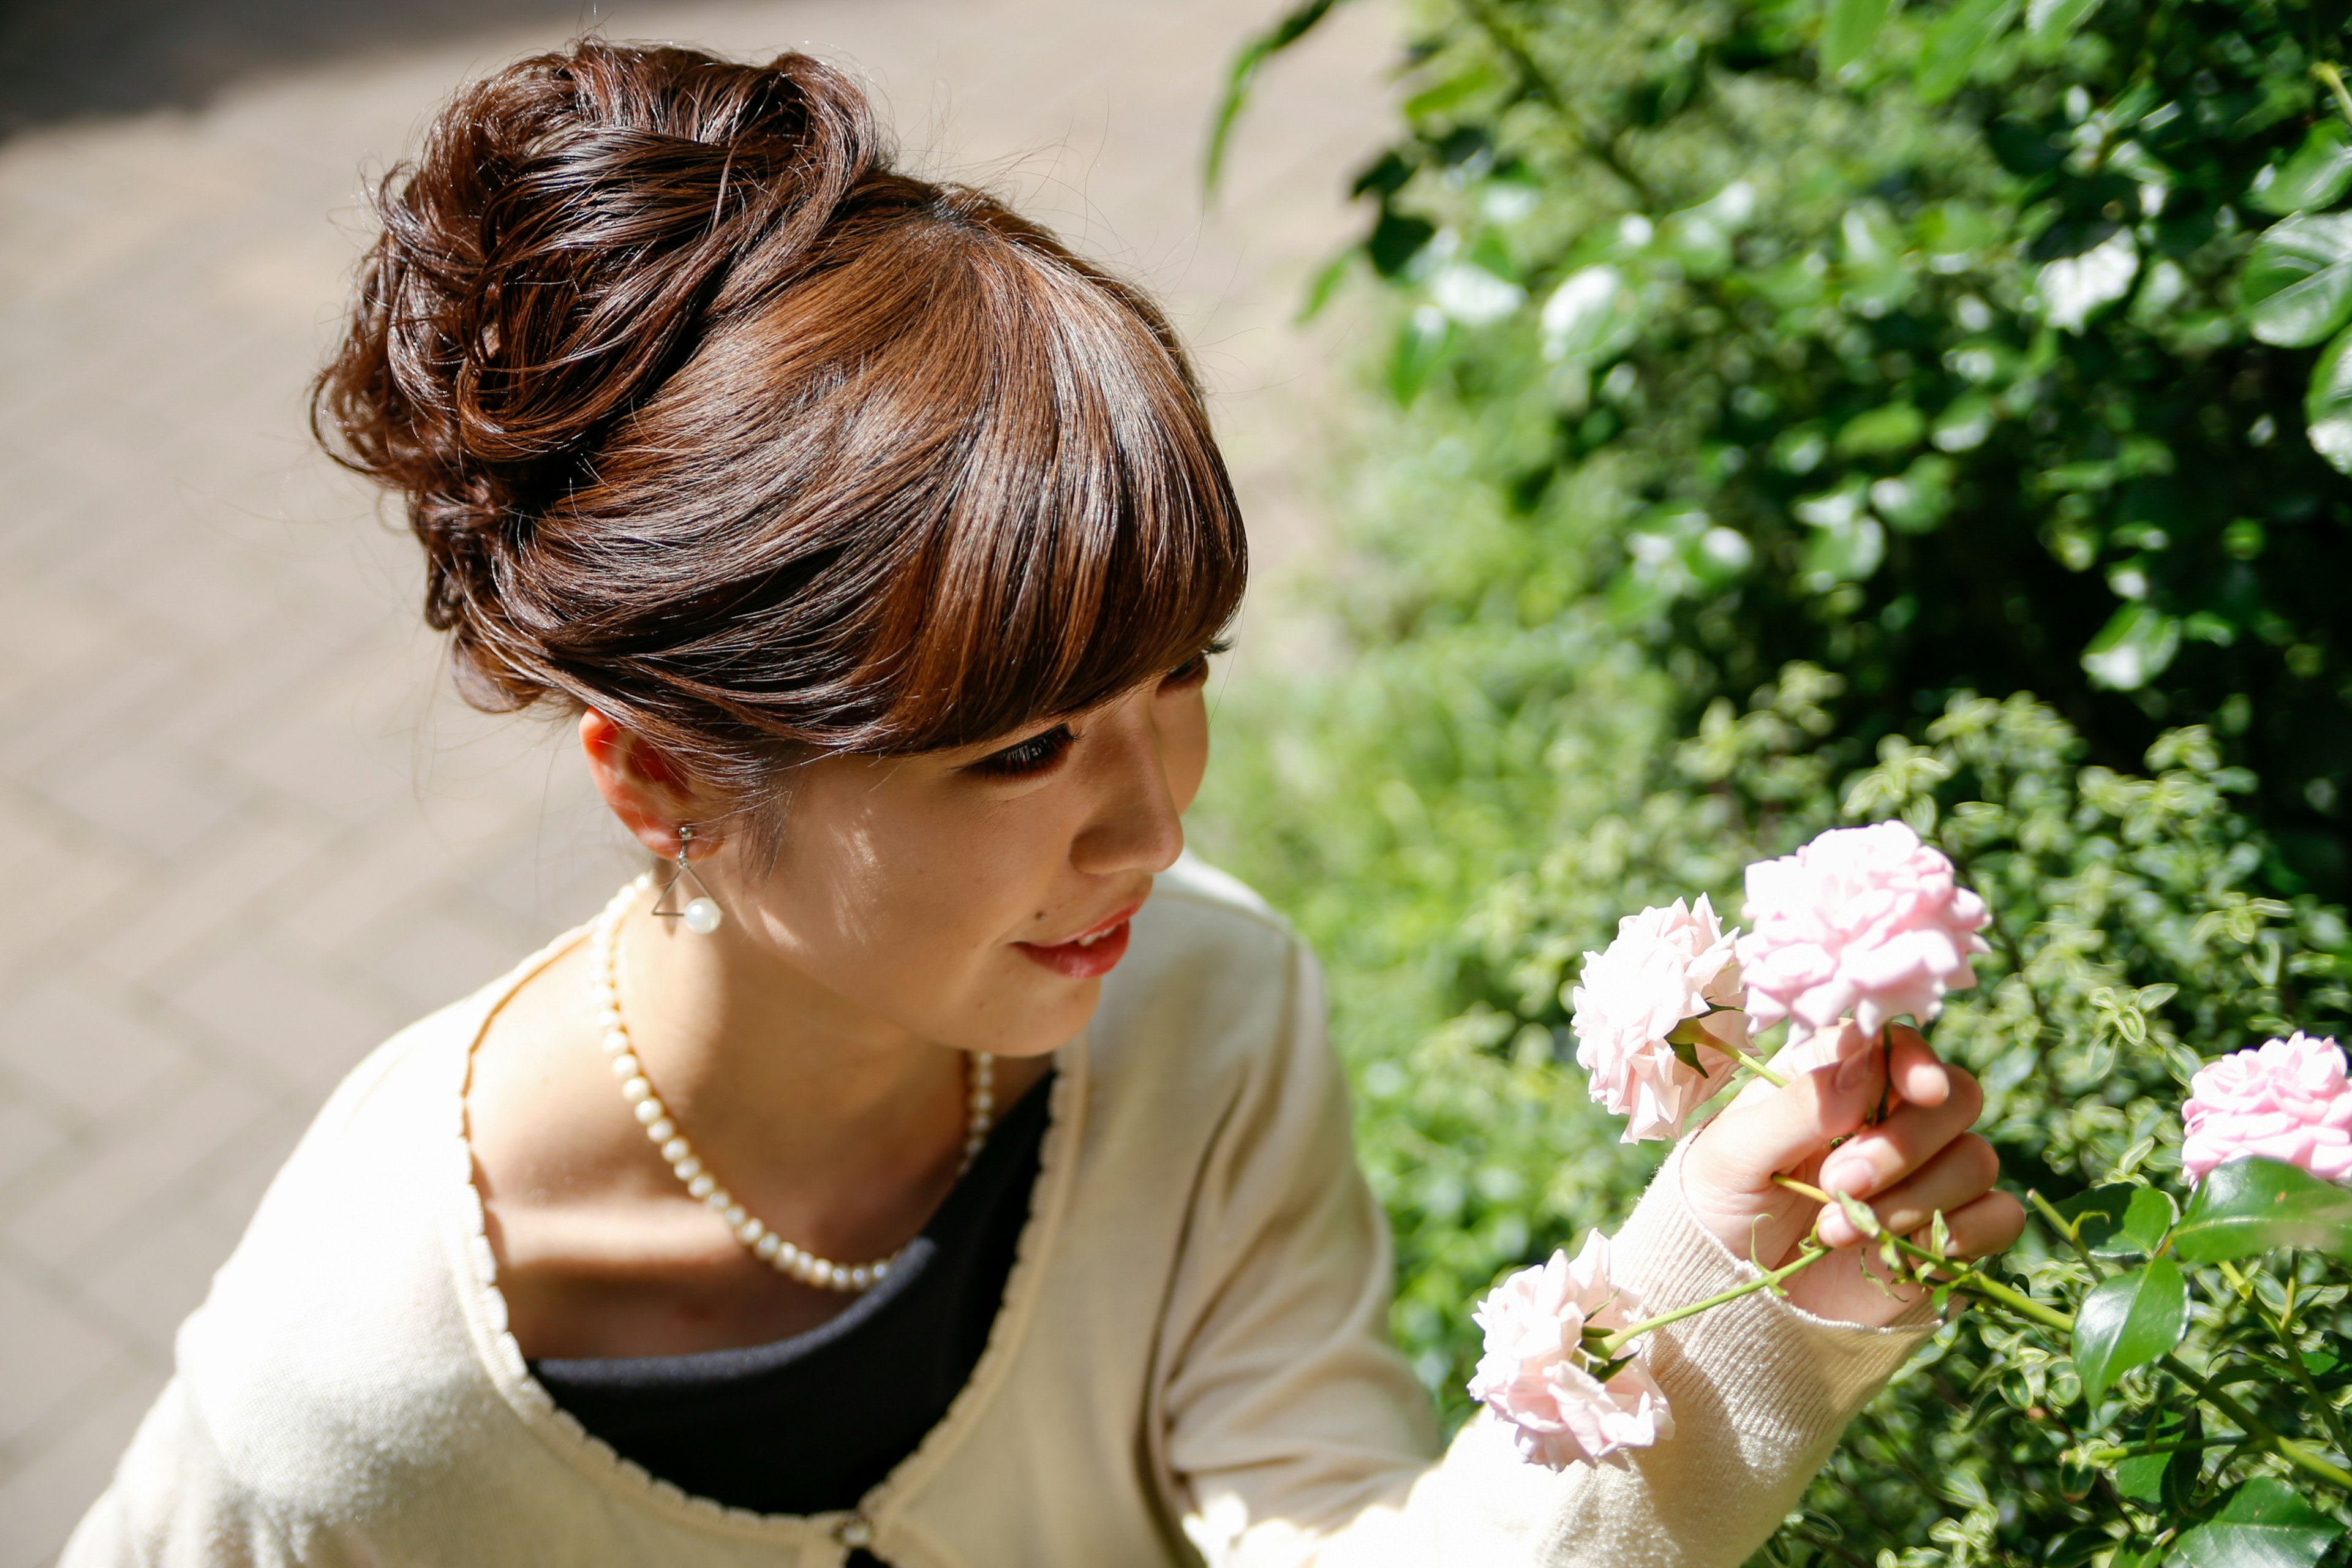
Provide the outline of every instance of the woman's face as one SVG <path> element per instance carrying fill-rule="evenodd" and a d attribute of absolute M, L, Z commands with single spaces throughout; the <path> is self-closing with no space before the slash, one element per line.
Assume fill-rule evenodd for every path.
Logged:
<path fill-rule="evenodd" d="M 748 887 L 731 853 L 712 857 L 713 882 L 740 939 L 764 948 L 856 1012 L 940 1044 L 1013 1056 L 1048 1052 L 1075 1036 L 1095 1010 L 1102 980 L 1127 949 L 1128 920 L 1150 893 L 1152 874 L 1173 863 L 1184 844 L 1180 818 L 1198 791 L 1206 762 L 1205 655 L 1153 682 L 1063 722 L 1038 726 L 980 747 L 901 758 L 832 757 L 809 764 L 795 776 L 782 853 L 772 873 Z"/>

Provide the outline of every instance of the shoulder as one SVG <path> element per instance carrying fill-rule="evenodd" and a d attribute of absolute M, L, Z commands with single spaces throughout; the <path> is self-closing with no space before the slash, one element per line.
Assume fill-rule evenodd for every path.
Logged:
<path fill-rule="evenodd" d="M 1134 976 L 1164 984 L 1176 973 L 1206 963 L 1221 965 L 1235 980 L 1273 981 L 1299 964 L 1313 963 L 1305 944 L 1289 924 L 1244 882 L 1186 852 L 1173 866 L 1155 878 L 1153 894 L 1135 921 L 1137 955 L 1145 961 L 1134 968 Z"/>
<path fill-rule="evenodd" d="M 1318 1061 L 1324 1055 L 1321 982 L 1313 955 L 1296 931 L 1245 884 L 1189 855 L 1156 879 L 1152 896 L 1136 920 L 1130 952 L 1105 984 L 1100 1007 L 1088 1031 L 1090 1060 L 1112 1081 L 1172 1100 L 1226 1104 L 1251 1084 L 1284 1076 L 1302 1055 Z"/>
<path fill-rule="evenodd" d="M 359 1523 L 372 1507 L 418 1486 L 452 1484 L 451 1463 L 498 1427 L 501 1398 L 478 1357 L 464 1296 L 480 1230 L 463 1128 L 463 1092 L 468 1049 L 499 1001 L 554 948 L 497 983 L 410 1026 L 379 1047 L 339 1085 L 269 1187 L 237 1247 L 178 1337 L 176 1361 L 189 1420 L 209 1434 L 224 1470 L 279 1520 Z"/>

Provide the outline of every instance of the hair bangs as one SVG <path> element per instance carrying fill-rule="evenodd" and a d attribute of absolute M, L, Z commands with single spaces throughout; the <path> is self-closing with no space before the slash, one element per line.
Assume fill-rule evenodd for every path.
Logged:
<path fill-rule="evenodd" d="M 890 752 L 969 745 L 1088 708 L 1162 676 L 1210 647 L 1234 618 L 1246 581 L 1246 542 L 1241 514 L 1191 371 L 1157 310 L 1114 281 L 1014 244 L 978 260 L 975 333 L 985 347 L 975 367 L 975 396 L 928 553 L 927 591 L 908 603 L 915 616 L 885 640 L 904 662 L 891 710 L 881 718 Z"/>

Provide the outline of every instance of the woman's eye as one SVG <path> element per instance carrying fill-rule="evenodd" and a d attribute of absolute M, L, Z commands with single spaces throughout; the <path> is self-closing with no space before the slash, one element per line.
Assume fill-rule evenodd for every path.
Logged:
<path fill-rule="evenodd" d="M 1181 690 L 1201 684 L 1209 674 L 1209 659 L 1213 654 L 1223 651 L 1222 647 L 1213 647 L 1202 651 L 1171 670 L 1164 677 L 1161 684 L 1164 690 Z"/>
<path fill-rule="evenodd" d="M 1061 760 L 1075 740 L 1067 724 L 1058 725 L 971 763 L 973 770 L 985 775 L 1003 778 L 1021 778 L 1047 772 Z"/>

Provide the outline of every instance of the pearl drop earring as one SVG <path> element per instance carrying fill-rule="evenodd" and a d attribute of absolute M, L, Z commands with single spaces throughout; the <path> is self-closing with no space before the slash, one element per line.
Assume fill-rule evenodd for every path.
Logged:
<path fill-rule="evenodd" d="M 687 928 L 699 935 L 709 935 L 722 924 L 722 912 L 705 884 L 689 863 L 689 850 L 695 831 L 690 825 L 681 825 L 678 829 L 678 841 L 674 869 L 650 913 L 663 919 L 682 919 Z M 675 907 L 675 899 L 681 881 L 691 880 L 696 895 L 681 908 Z"/>

